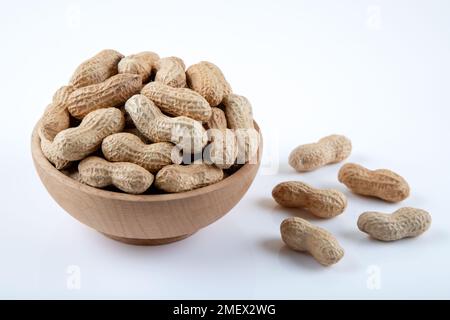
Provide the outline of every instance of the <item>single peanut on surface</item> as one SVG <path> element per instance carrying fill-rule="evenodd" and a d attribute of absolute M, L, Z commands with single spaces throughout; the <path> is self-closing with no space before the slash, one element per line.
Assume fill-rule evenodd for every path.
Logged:
<path fill-rule="evenodd" d="M 299 146 L 292 151 L 289 157 L 289 163 L 291 167 L 300 172 L 312 171 L 325 165 L 339 162 L 345 159 L 350 155 L 352 147 L 350 140 L 344 136 L 340 135 L 331 135 L 321 139 L 316 143 L 305 144 Z"/>
<path fill-rule="evenodd" d="M 164 142 L 149 144 L 144 144 L 140 138 L 132 134 L 123 132 L 119 133 L 113 134 L 105 138 L 102 143 L 102 152 L 107 160 L 113 162 L 129 162 L 134 163 L 144 168 L 152 173 L 155 173 L 165 166 L 174 163 L 180 163 L 182 159 L 177 148 L 175 148 L 173 144 L 168 142 Z"/>
<path fill-rule="evenodd" d="M 97 84 L 104 81 L 114 75 L 118 74 L 118 65 L 119 61 L 123 58 L 123 55 L 118 52 L 114 50 L 107 49 L 100 52 L 93 57 L 85 61 L 80 65 L 78 67 L 72 76 L 70 83 L 74 88 L 79 88 L 92 85 Z"/>
<path fill-rule="evenodd" d="M 158 54 L 149 51 L 145 51 L 140 53 L 127 56 L 121 59 L 118 65 L 118 73 L 124 73 L 137 74 L 141 76 L 144 83 L 149 81 L 153 70 L 156 66 L 156 64 L 159 59 Z"/>
<path fill-rule="evenodd" d="M 415 237 L 420 235 L 429 229 L 432 220 L 430 214 L 424 210 L 408 207 L 404 207 L 391 214 L 387 214 L 378 212 L 366 212 L 360 215 L 357 224 L 358 228 L 372 237 L 378 240 L 385 241 L 393 241 L 409 237 Z"/>
<path fill-rule="evenodd" d="M 133 74 L 118 74 L 108 79 L 103 82 L 78 89 L 71 93 L 67 101 L 67 108 L 72 116 L 78 119 L 82 119 L 90 112 L 102 108 L 117 107 L 124 104 L 128 98 L 139 92 L 142 87 L 142 81 L 141 76 Z"/>
<path fill-rule="evenodd" d="M 111 134 L 119 132 L 124 128 L 124 118 L 120 110 L 116 108 L 106 108 L 97 110 L 90 113 L 84 118 L 79 126 L 66 129 L 58 133 L 49 147 L 49 152 L 52 153 L 52 157 L 69 161 L 74 161 L 82 159 L 99 148 L 103 139 Z"/>
<path fill-rule="evenodd" d="M 211 117 L 212 111 L 210 106 L 206 100 L 198 93 L 188 88 L 176 88 L 157 82 L 151 82 L 142 89 L 141 94 L 144 95 L 151 100 L 164 112 L 173 116 L 186 116 L 198 121 L 207 121 Z"/>
<path fill-rule="evenodd" d="M 210 66 L 203 62 L 200 62 L 189 67 L 186 71 L 187 83 L 190 88 L 198 93 L 207 100 L 209 104 L 213 107 L 215 107 L 221 103 L 223 99 L 225 90 L 224 85 Z"/>
<path fill-rule="evenodd" d="M 155 81 L 159 82 L 166 85 L 177 88 L 182 88 L 186 87 L 186 82 L 185 65 L 182 59 L 175 57 L 167 57 L 165 58 L 161 58 L 156 64 L 157 72 L 155 77 Z"/>
<path fill-rule="evenodd" d="M 172 193 L 183 192 L 207 186 L 216 183 L 223 179 L 223 171 L 216 167 L 205 164 L 192 164 L 184 166 L 182 165 L 173 164 L 173 165 L 166 166 L 157 173 L 155 180 L 155 186 L 160 189 Z"/>
<path fill-rule="evenodd" d="M 369 170 L 360 165 L 352 163 L 347 163 L 341 167 L 338 176 L 338 180 L 349 188 L 353 192 L 357 194 L 376 197 L 389 202 L 398 202 L 407 198 L 410 193 L 410 189 L 408 183 L 399 175 L 387 169 Z"/>
<path fill-rule="evenodd" d="M 112 163 L 99 157 L 90 156 L 80 162 L 78 166 L 79 175 L 81 179 L 81 181 L 91 186 L 101 188 L 111 185 L 113 185 L 124 192 L 132 194 L 139 194 L 145 192 L 150 187 L 155 177 L 145 169 L 135 164 L 127 162 L 120 162 Z"/>
<path fill-rule="evenodd" d="M 230 94 L 224 98 L 223 102 L 228 128 L 233 129 L 237 139 L 238 148 L 237 163 L 242 164 L 248 162 L 253 159 L 257 152 L 259 144 L 259 133 L 255 130 L 252 113 L 252 108 L 250 103 L 247 98 L 234 94 Z"/>
<path fill-rule="evenodd" d="M 272 195 L 276 202 L 282 206 L 292 208 L 302 208 L 308 211 L 314 215 L 321 218 L 331 218 L 343 213 L 347 205 L 347 198 L 340 192 L 333 189 L 316 189 L 305 183 L 298 181 L 289 181 L 278 184 L 272 191 Z"/>
<path fill-rule="evenodd" d="M 185 152 L 200 153 L 207 142 L 207 135 L 201 123 L 190 118 L 182 116 L 173 118 L 164 115 L 153 102 L 143 95 L 135 95 L 126 102 L 125 109 L 130 116 L 137 129 L 152 142 L 172 142 Z"/>
<path fill-rule="evenodd" d="M 70 126 L 70 116 L 66 105 L 69 95 L 73 92 L 74 88 L 73 86 L 64 86 L 57 90 L 53 98 L 52 104 L 48 107 L 44 113 L 41 119 L 40 126 L 40 134 L 44 136 L 48 140 L 52 141 L 56 134 Z"/>
<path fill-rule="evenodd" d="M 205 124 L 208 129 L 227 129 L 227 122 L 225 114 L 223 110 L 219 108 L 213 106 L 212 110 L 212 114 L 210 118 Z"/>
<path fill-rule="evenodd" d="M 306 220 L 296 217 L 292 217 L 282 221 L 280 228 L 282 240 L 290 248 L 297 251 L 304 251 L 310 253 L 321 265 L 328 266 L 336 263 L 344 256 L 344 251 L 332 234 L 324 229 L 313 225 Z"/>

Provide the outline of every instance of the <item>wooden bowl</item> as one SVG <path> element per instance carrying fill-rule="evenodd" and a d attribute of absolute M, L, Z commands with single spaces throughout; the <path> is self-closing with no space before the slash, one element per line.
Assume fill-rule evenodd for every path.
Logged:
<path fill-rule="evenodd" d="M 218 183 L 198 189 L 186 192 L 174 194 L 140 195 L 134 195 L 98 189 L 81 183 L 67 176 L 56 169 L 44 156 L 40 147 L 40 139 L 35 126 L 32 136 L 31 148 L 34 165 L 41 180 L 47 190 L 57 203 L 77 220 L 115 240 L 136 245 L 155 245 L 164 244 L 184 239 L 222 217 L 237 204 L 247 191 L 255 177 L 260 164 L 262 151 L 262 139 L 259 147 L 256 164 L 246 164 L 233 174 Z M 255 124 L 259 132 L 259 127 Z"/>

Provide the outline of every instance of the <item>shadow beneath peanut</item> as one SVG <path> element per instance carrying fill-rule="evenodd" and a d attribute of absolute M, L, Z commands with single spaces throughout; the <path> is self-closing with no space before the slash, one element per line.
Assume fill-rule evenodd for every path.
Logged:
<path fill-rule="evenodd" d="M 385 206 L 388 205 L 392 206 L 390 205 L 396 204 L 394 203 L 388 202 L 379 198 L 372 196 L 366 196 L 355 193 L 350 190 L 344 186 L 344 187 L 337 189 L 340 191 L 348 198 L 346 199 L 352 199 L 352 201 L 358 201 L 373 205 L 377 205 L 377 206 L 381 205 Z"/>
<path fill-rule="evenodd" d="M 258 198 L 255 202 L 255 204 L 259 207 L 266 209 L 274 210 L 275 207 L 278 206 L 276 202 L 274 201 L 272 197 L 260 197 L 262 198 Z"/>
<path fill-rule="evenodd" d="M 315 216 L 307 211 L 299 208 L 289 208 L 278 205 L 276 201 L 271 197 L 265 197 L 257 200 L 256 203 L 259 206 L 263 208 L 268 209 L 273 213 L 278 214 L 278 215 L 284 213 L 286 218 L 287 217 L 293 216 L 302 218 L 309 221 L 318 221 L 325 220 Z"/>
<path fill-rule="evenodd" d="M 366 244 L 370 243 L 381 242 L 371 237 L 355 228 L 356 229 L 342 231 L 340 232 L 336 232 L 336 236 L 343 239 L 349 240 L 355 243 L 362 244 Z"/>
<path fill-rule="evenodd" d="M 278 255 L 278 259 L 281 264 L 288 267 L 298 267 L 316 271 L 326 270 L 328 268 L 325 268 L 312 257 L 309 253 L 305 252 L 299 252 L 289 249 L 283 242 L 280 238 L 268 238 L 261 241 L 261 246 L 267 251 L 275 255 L 276 254 Z"/>
<path fill-rule="evenodd" d="M 289 208 L 283 207 L 279 205 L 275 205 L 274 211 L 279 212 L 283 212 L 288 213 L 292 216 L 298 217 L 309 221 L 321 221 L 325 219 L 319 218 L 317 217 L 307 211 L 303 209 L 297 208 Z"/>
<path fill-rule="evenodd" d="M 295 169 L 290 166 L 287 162 L 283 162 L 281 163 L 280 164 L 277 173 L 278 174 L 294 174 L 298 173 Z"/>

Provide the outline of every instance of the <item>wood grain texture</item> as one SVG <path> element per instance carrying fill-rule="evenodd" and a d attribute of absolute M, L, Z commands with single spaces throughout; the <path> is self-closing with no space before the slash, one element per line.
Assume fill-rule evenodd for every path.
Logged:
<path fill-rule="evenodd" d="M 31 147 L 33 160 L 37 172 L 42 182 L 50 194 L 59 205 L 76 219 L 88 226 L 117 240 L 134 244 L 160 244 L 178 240 L 197 231 L 219 219 L 233 208 L 245 194 L 253 181 L 259 167 L 262 151 L 262 141 L 254 164 L 246 164 L 236 172 L 218 183 L 202 188 L 178 194 L 144 195 L 132 195 L 98 189 L 83 184 L 68 177 L 63 173 L 54 168 L 42 153 L 37 128 L 33 131 Z"/>

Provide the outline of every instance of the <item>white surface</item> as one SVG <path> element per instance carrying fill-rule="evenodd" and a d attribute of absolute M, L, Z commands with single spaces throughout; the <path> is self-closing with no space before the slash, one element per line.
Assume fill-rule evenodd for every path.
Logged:
<path fill-rule="evenodd" d="M 449 200 L 450 154 L 448 149 L 450 89 L 450 5 L 448 1 L 331 1 L 224 1 L 220 2 L 176 1 L 115 1 L 18 1 L 2 3 L 0 12 L 2 119 L 0 126 L 1 156 L 0 298 L 380 298 L 450 298 L 450 211 Z M 224 218 L 185 241 L 158 247 L 134 247 L 111 241 L 77 222 L 56 205 L 39 181 L 32 164 L 29 145 L 31 130 L 56 89 L 65 83 L 78 63 L 103 48 L 114 48 L 126 54 L 147 50 L 183 57 L 188 65 L 204 59 L 212 61 L 221 67 L 235 90 L 251 100 L 265 139 L 265 164 L 245 198 Z M 332 231 L 345 249 L 345 257 L 335 266 L 325 269 L 308 256 L 289 251 L 281 243 L 278 228 L 282 220 L 300 212 L 279 208 L 270 197 L 274 184 L 288 180 L 300 179 L 320 187 L 334 187 L 348 195 L 349 207 L 343 215 L 331 220 L 313 222 Z M 287 155 L 296 145 L 313 141 L 332 133 L 342 133 L 352 138 L 354 150 L 349 160 L 373 168 L 385 167 L 397 171 L 409 181 L 413 194 L 402 203 L 393 205 L 352 195 L 336 179 L 340 163 L 308 174 L 296 174 L 287 164 Z M 429 232 L 416 239 L 387 243 L 372 241 L 356 229 L 356 219 L 361 212 L 368 210 L 393 211 L 402 206 L 416 206 L 427 210 L 433 215 L 433 225 Z"/>

